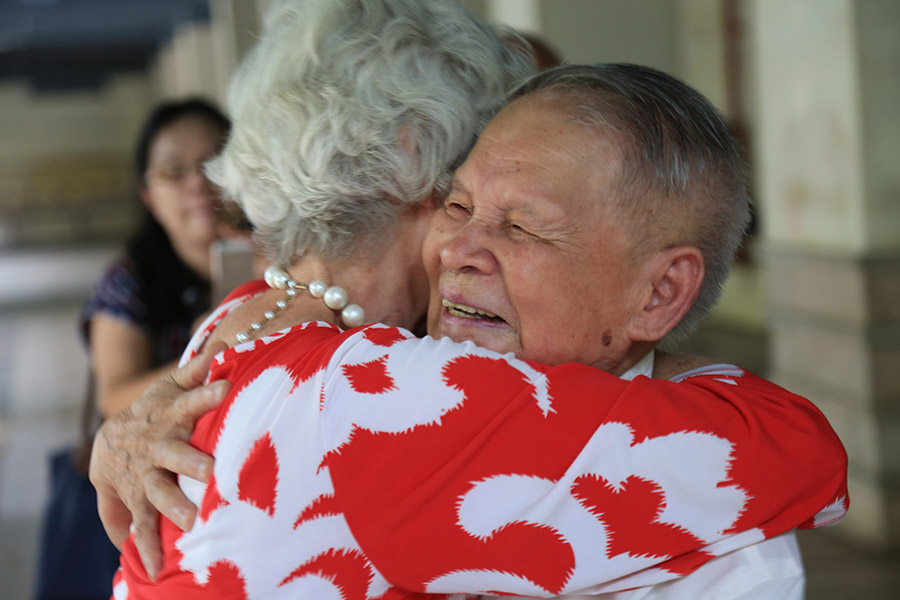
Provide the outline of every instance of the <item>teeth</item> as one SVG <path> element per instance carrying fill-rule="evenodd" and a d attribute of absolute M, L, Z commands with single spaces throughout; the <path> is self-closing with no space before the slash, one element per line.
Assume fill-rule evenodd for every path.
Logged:
<path fill-rule="evenodd" d="M 455 303 L 445 299 L 442 299 L 442 305 L 447 308 L 452 315 L 470 318 L 478 318 L 478 316 L 494 319 L 499 319 L 499 317 L 493 313 L 472 307 Z"/>

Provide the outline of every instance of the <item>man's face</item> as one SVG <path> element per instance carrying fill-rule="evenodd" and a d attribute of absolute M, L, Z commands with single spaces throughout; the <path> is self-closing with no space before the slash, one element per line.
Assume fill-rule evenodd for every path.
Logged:
<path fill-rule="evenodd" d="M 423 252 L 431 289 L 427 327 L 431 336 L 473 341 L 491 349 L 550 364 L 573 361 L 588 364 L 616 373 L 623 371 L 622 363 L 631 346 L 630 323 L 648 297 L 639 265 L 632 259 L 629 237 L 607 208 L 618 190 L 622 159 L 614 139 L 600 131 L 570 122 L 548 99 L 538 96 L 521 98 L 502 111 L 484 132 L 467 160 L 456 173 L 450 195 L 433 219 Z"/>

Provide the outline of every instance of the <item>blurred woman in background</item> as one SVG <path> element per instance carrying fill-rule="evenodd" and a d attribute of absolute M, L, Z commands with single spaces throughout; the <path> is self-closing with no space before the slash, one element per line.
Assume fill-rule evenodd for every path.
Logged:
<path fill-rule="evenodd" d="M 210 309 L 210 248 L 220 232 L 221 204 L 217 191 L 206 178 L 202 170 L 205 161 L 217 154 L 227 138 L 230 122 L 218 109 L 203 100 L 191 99 L 159 105 L 150 115 L 139 138 L 135 164 L 140 181 L 140 196 L 145 208 L 142 224 L 127 245 L 125 255 L 110 266 L 100 281 L 81 315 L 82 334 L 90 353 L 97 406 L 105 417 L 115 414 L 137 399 L 145 387 L 178 359 L 191 334 L 196 320 Z"/>
<path fill-rule="evenodd" d="M 39 599 L 108 599 L 111 594 L 111 578 L 118 564 L 118 552 L 107 538 L 97 513 L 96 494 L 87 477 L 90 447 L 99 420 L 118 413 L 140 397 L 142 390 L 166 369 L 174 365 L 191 336 L 194 326 L 211 308 L 211 245 L 222 235 L 231 232 L 217 190 L 203 174 L 203 164 L 220 151 L 230 131 L 230 120 L 217 108 L 205 100 L 194 98 L 159 104 L 147 117 L 136 144 L 135 165 L 143 214 L 138 228 L 126 245 L 124 253 L 108 267 L 82 311 L 79 326 L 90 357 L 91 372 L 82 421 L 81 444 L 74 449 L 68 447 L 51 457 L 51 489 L 44 515 L 35 597 Z"/>

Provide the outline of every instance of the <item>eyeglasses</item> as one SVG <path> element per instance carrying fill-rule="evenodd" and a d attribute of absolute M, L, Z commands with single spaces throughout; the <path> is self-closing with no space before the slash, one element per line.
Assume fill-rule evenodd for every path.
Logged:
<path fill-rule="evenodd" d="M 147 180 L 156 179 L 160 179 L 176 183 L 181 183 L 191 175 L 196 173 L 205 178 L 206 176 L 203 169 L 205 163 L 201 162 L 192 164 L 170 163 L 165 163 L 148 168 L 146 175 Z"/>

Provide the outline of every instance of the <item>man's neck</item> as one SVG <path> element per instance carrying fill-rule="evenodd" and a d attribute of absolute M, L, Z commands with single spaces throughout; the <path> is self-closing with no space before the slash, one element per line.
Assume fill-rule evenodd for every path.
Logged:
<path fill-rule="evenodd" d="M 652 372 L 652 377 L 656 379 L 670 379 L 676 376 L 694 369 L 702 367 L 722 363 L 709 357 L 695 355 L 677 354 L 669 353 L 657 350 L 655 353 L 656 357 Z"/>

